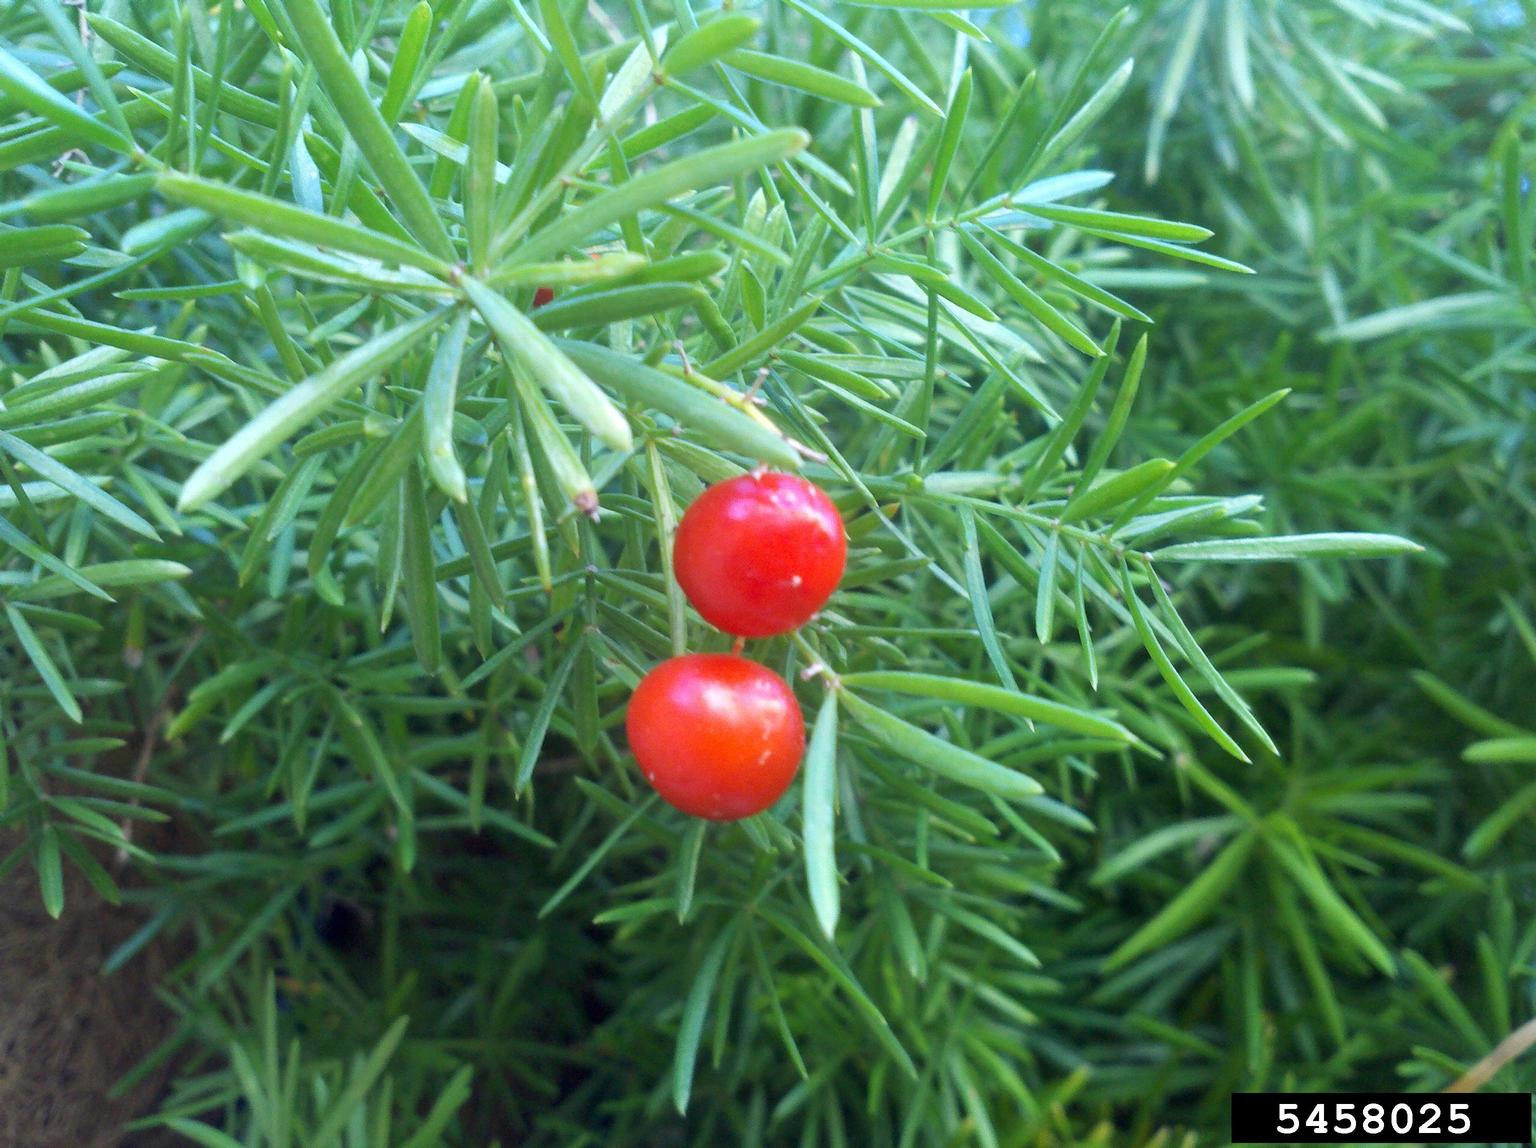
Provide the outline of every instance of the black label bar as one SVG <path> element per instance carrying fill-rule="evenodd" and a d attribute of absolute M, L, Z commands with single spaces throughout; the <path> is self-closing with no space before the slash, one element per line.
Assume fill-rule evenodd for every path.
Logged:
<path fill-rule="evenodd" d="M 1532 1093 L 1239 1093 L 1232 1096 L 1231 1139 L 1234 1144 L 1441 1144 L 1464 1143 L 1528 1145 L 1532 1142 Z"/>

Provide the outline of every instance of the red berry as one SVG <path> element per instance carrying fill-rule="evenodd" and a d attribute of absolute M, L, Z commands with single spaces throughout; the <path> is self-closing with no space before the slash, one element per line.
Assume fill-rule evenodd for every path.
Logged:
<path fill-rule="evenodd" d="M 551 302 L 555 296 L 553 289 L 546 287 L 538 287 L 535 292 L 530 309 L 537 309 Z"/>
<path fill-rule="evenodd" d="M 671 658 L 648 672 L 630 699 L 626 722 L 629 743 L 647 780 L 667 803 L 692 816 L 721 821 L 741 819 L 768 809 L 787 790 L 806 748 L 803 720 L 797 701 L 785 680 L 764 666 L 733 654 L 696 654 Z"/>
<path fill-rule="evenodd" d="M 712 485 L 685 511 L 673 545 L 676 578 L 692 604 L 706 620 L 723 631 L 749 638 L 779 634 L 802 625 L 825 603 L 841 579 L 846 559 L 846 540 L 842 521 L 834 504 L 820 488 L 797 476 L 773 472 L 756 472 Z"/>

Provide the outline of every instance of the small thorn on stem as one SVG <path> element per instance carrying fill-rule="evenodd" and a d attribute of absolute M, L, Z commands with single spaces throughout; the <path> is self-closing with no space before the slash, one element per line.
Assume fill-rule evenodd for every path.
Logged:
<path fill-rule="evenodd" d="M 828 456 L 824 453 L 816 450 L 792 438 L 788 438 L 787 441 L 790 447 L 798 454 L 811 461 L 823 463 L 828 462 Z"/>

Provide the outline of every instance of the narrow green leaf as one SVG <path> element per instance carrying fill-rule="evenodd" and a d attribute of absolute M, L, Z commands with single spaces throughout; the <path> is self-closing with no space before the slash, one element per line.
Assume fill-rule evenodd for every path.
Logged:
<path fill-rule="evenodd" d="M 1172 258 L 1238 274 L 1255 274 L 1253 269 L 1239 262 L 1179 243 L 1123 232 L 1103 230 L 1080 224 L 1076 228 L 1085 235 L 1151 251 Z M 1039 212 L 1039 205 L 1030 205 L 1028 211 Z"/>
<path fill-rule="evenodd" d="M 457 503 L 467 501 L 466 475 L 453 449 L 453 422 L 462 355 L 468 336 L 470 317 L 468 310 L 459 310 L 446 331 L 440 335 L 422 394 L 424 448 L 428 472 L 440 489 Z"/>
<path fill-rule="evenodd" d="M 1525 292 L 1529 291 L 1531 276 L 1531 245 L 1525 203 L 1529 181 L 1527 170 L 1522 158 L 1522 148 L 1519 136 L 1514 130 L 1505 134 L 1499 156 L 1502 195 L 1501 200 L 1505 247 L 1509 254 L 1515 283 Z"/>
<path fill-rule="evenodd" d="M 678 38 L 663 56 L 662 66 L 670 76 L 679 76 L 715 61 L 752 40 L 762 23 L 757 17 L 741 12 L 724 11 Z"/>
<path fill-rule="evenodd" d="M 571 358 L 500 294 L 474 279 L 467 278 L 462 282 L 465 293 L 491 331 L 508 362 L 514 363 L 566 409 L 578 422 L 599 439 L 617 451 L 627 452 L 633 449 L 633 436 L 627 420 L 607 396 Z"/>
<path fill-rule="evenodd" d="M 0 269 L 39 265 L 73 257 L 83 251 L 90 236 L 87 231 L 69 224 L 48 224 L 40 226 L 21 228 L 0 227 Z"/>
<path fill-rule="evenodd" d="M 1479 291 L 1444 295 L 1389 309 L 1340 324 L 1320 334 L 1324 341 L 1363 342 L 1407 332 L 1418 334 L 1431 329 L 1483 328 L 1500 326 L 1519 321 L 1520 307 L 1503 292 Z"/>
<path fill-rule="evenodd" d="M 589 375 L 631 401 L 671 416 L 679 425 L 718 449 L 735 452 L 779 469 L 799 470 L 800 458 L 785 436 L 716 396 L 707 393 L 681 379 L 612 350 L 591 343 L 557 340 L 557 346 Z"/>
<path fill-rule="evenodd" d="M 546 901 L 537 914 L 539 919 L 547 918 L 580 885 L 630 829 L 658 800 L 654 794 L 640 804 L 631 809 L 607 837 L 595 847 L 567 881 Z M 588 797 L 610 807 L 623 808 L 623 803 L 583 778 L 577 778 L 577 784 Z"/>
<path fill-rule="evenodd" d="M 572 29 L 561 7 L 561 0 L 537 0 L 545 33 L 574 91 L 587 106 L 595 111 L 598 105 L 598 99 Z"/>
<path fill-rule="evenodd" d="M 569 259 L 540 263 L 528 263 L 500 269 L 489 276 L 487 283 L 493 287 L 525 286 L 541 286 L 553 289 L 615 279 L 633 280 L 643 272 L 646 278 L 655 273 L 658 280 L 678 280 L 707 277 L 723 269 L 727 262 L 719 252 L 699 252 L 652 264 L 641 254 L 627 251 L 605 253 L 589 259 Z M 696 269 L 691 275 L 685 268 Z"/>
<path fill-rule="evenodd" d="M 979 635 L 989 659 L 1003 686 L 1011 690 L 1016 688 L 1015 678 L 1004 653 L 997 633 L 989 596 L 989 589 L 985 580 L 974 512 L 968 506 L 962 508 L 960 514 L 963 544 L 962 560 L 968 595 Z"/>
<path fill-rule="evenodd" d="M 1147 336 L 1143 334 L 1132 351 L 1103 430 L 1094 444 L 1079 476 L 1079 485 L 1090 485 L 1108 460 L 1124 429 L 1137 393 L 1147 354 Z M 1107 344 L 1112 348 L 1117 341 L 1118 327 Z"/>
<path fill-rule="evenodd" d="M 1056 600 L 1056 580 L 1060 539 L 1060 532 L 1054 529 L 1047 532 L 1046 544 L 1040 558 L 1039 579 L 1036 596 L 1035 625 L 1037 640 L 1043 645 L 1049 643 L 1053 635 Z"/>
<path fill-rule="evenodd" d="M 263 410 L 198 466 L 183 486 L 177 508 L 183 511 L 194 510 L 216 497 L 279 444 L 353 390 L 382 373 L 410 351 L 448 316 L 447 310 L 437 310 L 405 322 L 333 361 L 327 368 L 293 388 Z"/>
<path fill-rule="evenodd" d="M 996 9 L 1010 7 L 1017 3 L 1017 0 L 850 0 L 850 2 L 863 6 L 895 10 L 903 10 L 936 13 L 948 11 L 962 11 Z"/>
<path fill-rule="evenodd" d="M 499 111 L 496 94 L 489 77 L 480 76 L 469 119 L 463 202 L 470 267 L 480 274 L 487 270 L 492 238 L 492 215 L 495 196 Z"/>
<path fill-rule="evenodd" d="M 1098 672 L 1096 652 L 1092 638 L 1090 621 L 1085 598 L 1085 590 L 1087 579 L 1087 547 L 1085 544 L 1077 553 L 1073 597 L 1077 627 L 1090 687 L 1095 692 L 1098 688 Z"/>
<path fill-rule="evenodd" d="M 779 359 L 785 364 L 819 381 L 829 382 L 858 397 L 873 402 L 889 401 L 900 393 L 894 388 L 875 379 L 848 368 L 824 355 L 813 355 L 795 351 L 784 350 L 777 353 Z"/>
<path fill-rule="evenodd" d="M 65 899 L 59 831 L 53 824 L 43 826 L 38 839 L 36 864 L 42 900 L 46 912 L 55 920 L 61 916 L 64 907 Z"/>
<path fill-rule="evenodd" d="M 1501 718 L 1473 702 L 1444 682 L 1424 671 L 1414 671 L 1409 676 L 1432 700 L 1453 717 L 1475 731 L 1488 737 L 1499 738 L 1525 736 L 1528 731 Z"/>
<path fill-rule="evenodd" d="M 605 326 L 625 320 L 660 314 L 681 308 L 698 308 L 714 305 L 707 291 L 699 285 L 688 283 L 646 283 L 620 286 L 598 291 L 590 290 L 545 304 L 530 316 L 531 321 L 542 330 L 570 329 L 574 327 Z"/>
<path fill-rule="evenodd" d="M 956 86 L 946 111 L 937 151 L 933 162 L 926 207 L 926 217 L 933 219 L 942 200 L 949 173 L 963 137 L 973 90 L 973 77 L 971 69 L 967 69 Z"/>
<path fill-rule="evenodd" d="M 107 518 L 140 535 L 158 541 L 159 535 L 148 521 L 94 484 L 57 460 L 9 432 L 0 431 L 0 450 L 10 455 L 40 478 L 53 483 Z"/>
<path fill-rule="evenodd" d="M 154 187 L 157 176 L 151 172 L 113 173 L 35 192 L 15 201 L 9 209 L 24 214 L 34 223 L 45 223 L 89 217 L 140 199 Z"/>
<path fill-rule="evenodd" d="M 819 924 L 828 938 L 833 937 L 839 914 L 839 881 L 835 853 L 835 820 L 837 769 L 837 692 L 829 689 L 818 712 L 806 753 L 804 769 L 803 813 L 804 850 L 809 894 Z"/>
<path fill-rule="evenodd" d="M 1089 335 L 1015 276 L 966 229 L 957 232 L 963 244 L 972 255 L 978 267 L 1011 298 L 1048 330 L 1078 350 L 1095 357 L 1102 356 L 1104 352 Z"/>
<path fill-rule="evenodd" d="M 873 1035 L 908 1079 L 917 1079 L 918 1073 L 909 1055 L 895 1036 L 887 1019 L 860 984 L 837 949 L 825 943 L 818 943 L 772 907 L 765 904 L 759 908 L 759 915 L 815 962 L 847 995 Z"/>
<path fill-rule="evenodd" d="M 702 819 L 696 819 L 686 832 L 675 869 L 676 877 L 675 905 L 679 923 L 685 923 L 692 906 L 696 887 L 698 867 L 707 828 L 710 823 Z"/>
<path fill-rule="evenodd" d="M 84 78 L 93 98 L 121 137 L 132 142 L 132 129 L 102 68 L 87 46 L 79 29 L 72 27 L 65 15 L 64 6 L 49 0 L 33 0 L 33 8 L 47 23 L 55 41 L 69 56 Z"/>
<path fill-rule="evenodd" d="M 1326 878 L 1313 860 L 1301 851 L 1302 830 L 1292 822 L 1286 822 L 1296 843 L 1271 837 L 1269 841 L 1269 852 L 1280 864 L 1311 903 L 1321 919 L 1342 941 L 1353 946 L 1390 978 L 1396 969 L 1390 951 L 1349 906 Z"/>
<path fill-rule="evenodd" d="M 672 1097 L 679 1114 L 685 1114 L 691 1095 L 699 1045 L 710 1002 L 725 958 L 737 935 L 737 922 L 733 919 L 715 938 L 690 982 L 681 1017 L 673 1064 Z"/>
<path fill-rule="evenodd" d="M 105 590 L 151 585 L 161 582 L 187 578 L 192 572 L 191 568 L 178 562 L 160 559 L 131 559 L 84 565 L 74 572 L 98 589 Z M 78 580 L 54 574 L 39 579 L 30 585 L 9 589 L 8 596 L 18 600 L 39 601 L 66 596 L 82 589 Z"/>
<path fill-rule="evenodd" d="M 476 1073 L 476 1065 L 465 1064 L 454 1073 L 443 1087 L 426 1116 L 416 1128 L 415 1132 L 402 1144 L 400 1148 L 435 1148 L 446 1140 L 448 1129 L 454 1118 L 473 1094 L 473 1084 Z"/>
<path fill-rule="evenodd" d="M 1172 47 L 1166 58 L 1164 69 L 1156 85 L 1145 167 L 1147 182 L 1155 182 L 1159 175 L 1161 146 L 1168 125 L 1179 105 L 1203 39 L 1208 15 L 1208 0 L 1192 0 L 1185 6 L 1177 33 L 1172 36 Z"/>
<path fill-rule="evenodd" d="M 1527 736 L 1496 738 L 1479 741 L 1467 746 L 1462 755 L 1465 761 L 1477 764 L 1503 764 L 1526 765 L 1536 764 L 1536 733 Z"/>
<path fill-rule="evenodd" d="M 519 402 L 521 416 L 514 425 L 524 428 L 538 448 L 536 452 L 524 450 L 514 432 L 514 450 L 517 455 L 536 560 L 543 584 L 549 587 L 547 542 L 542 524 L 542 511 L 539 507 L 539 490 L 547 475 L 537 465 L 541 459 L 566 501 L 581 513 L 594 517 L 599 513 L 599 500 L 595 484 L 577 452 L 558 423 L 550 406 L 522 372 L 512 372 L 512 383 Z"/>
<path fill-rule="evenodd" d="M 1016 691 L 981 683 L 920 673 L 896 671 L 868 671 L 843 675 L 840 680 L 845 686 L 885 690 L 982 708 L 1055 726 L 1064 730 L 1132 744 L 1137 740 L 1130 730 L 1119 723 L 1083 710 Z"/>
<path fill-rule="evenodd" d="M 67 716 L 78 725 L 84 719 L 81 709 L 56 665 L 23 613 L 7 601 L 4 608 L 7 618 L 18 641 L 51 695 Z"/>
<path fill-rule="evenodd" d="M 1024 169 L 1026 179 L 1037 172 L 1049 170 L 1056 159 L 1065 154 L 1110 110 L 1130 81 L 1134 68 L 1134 60 L 1126 60 L 1086 99 L 1072 115 L 1049 139 L 1043 140 Z M 1025 198 L 1022 202 L 1034 202 Z"/>
<path fill-rule="evenodd" d="M 471 562 L 473 577 L 494 608 L 504 610 L 506 606 L 506 594 L 498 576 L 495 559 L 482 515 L 485 510 L 467 502 L 454 506 L 455 520 Z"/>
<path fill-rule="evenodd" d="M 1122 587 L 1126 603 L 1143 644 L 1163 679 L 1196 722 L 1216 743 L 1239 760 L 1248 763 L 1252 761 L 1237 743 L 1226 733 L 1205 708 L 1179 674 L 1152 629 L 1133 583 L 1128 565 L 1122 564 Z"/>
<path fill-rule="evenodd" d="M 962 908 L 947 899 L 934 902 L 938 911 L 961 927 L 994 945 L 1027 968 L 1041 968 L 1041 961 L 1035 953 L 996 923 L 978 914 Z"/>
<path fill-rule="evenodd" d="M 643 38 L 638 39 L 629 55 L 611 76 L 598 104 L 597 120 L 606 125 L 628 116 L 657 84 L 658 59 L 664 55 L 670 35 L 669 25 L 649 28 L 649 43 Z"/>
<path fill-rule="evenodd" d="M 1165 825 L 1136 840 L 1101 863 L 1089 879 L 1090 885 L 1099 886 L 1109 884 L 1146 867 L 1148 863 L 1173 849 L 1183 847 L 1197 847 L 1217 836 L 1226 836 L 1242 827 L 1243 821 L 1235 815 L 1225 815 L 1197 818 Z"/>
<path fill-rule="evenodd" d="M 1536 810 L 1536 781 L 1524 786 L 1506 798 L 1495 810 L 1482 820 L 1468 836 L 1463 846 L 1463 853 L 1470 861 L 1478 861 L 1487 857 L 1510 830 L 1520 825 L 1528 825 L 1532 812 Z"/>
<path fill-rule="evenodd" d="M 909 78 L 869 44 L 817 8 L 802 0 L 788 0 L 790 6 L 845 45 L 866 63 L 883 74 L 922 109 L 936 117 L 941 117 L 944 111 Z"/>
<path fill-rule="evenodd" d="M 338 1141 L 384 1073 L 387 1066 L 406 1034 L 410 1018 L 402 1016 L 393 1022 L 360 1065 L 353 1070 L 346 1086 L 330 1106 L 309 1141 L 316 1148 L 327 1148 Z"/>
<path fill-rule="evenodd" d="M 1153 322 L 1150 316 L 1118 297 L 1046 258 L 1025 245 L 984 224 L 977 224 L 978 230 L 996 246 L 1018 258 L 1043 277 L 1121 317 L 1149 324 Z"/>
<path fill-rule="evenodd" d="M 1155 916 L 1118 947 L 1105 961 L 1105 971 L 1112 971 L 1145 954 L 1168 944 L 1188 932 L 1217 909 L 1219 903 L 1242 874 L 1259 837 L 1256 830 L 1248 829 L 1229 843 L 1204 870 Z"/>
<path fill-rule="evenodd" d="M 571 641 L 564 655 L 545 681 L 540 702 L 532 717 L 514 777 L 514 791 L 519 795 L 526 789 L 541 755 L 544 740 L 556 708 L 585 641 L 582 636 Z"/>
<path fill-rule="evenodd" d="M 396 53 L 390 65 L 385 91 L 380 102 L 380 114 L 387 125 L 396 124 L 415 85 L 418 71 L 432 26 L 433 12 L 428 0 L 419 0 L 406 15 L 396 42 Z"/>
<path fill-rule="evenodd" d="M 311 66 L 357 146 L 392 201 L 408 231 L 434 256 L 452 264 L 456 253 L 442 221 L 426 189 L 406 159 L 384 119 L 353 68 L 319 0 L 283 0 Z"/>
<path fill-rule="evenodd" d="M 1179 544 L 1152 551 L 1150 557 L 1159 561 L 1257 562 L 1294 560 L 1318 557 L 1367 558 L 1422 552 L 1423 547 L 1399 536 L 1363 533 L 1320 533 L 1316 534 L 1251 538 L 1221 539 Z"/>
<path fill-rule="evenodd" d="M 158 176 L 155 187 L 166 197 L 263 231 L 323 247 L 330 247 L 395 264 L 419 268 L 446 279 L 450 276 L 452 263 L 395 238 L 336 217 L 315 212 L 261 194 L 167 170 Z"/>
<path fill-rule="evenodd" d="M 880 98 L 862 84 L 802 61 L 745 49 L 737 49 L 726 56 L 723 61 L 733 68 L 753 77 L 830 101 L 859 107 L 872 108 L 881 106 Z"/>
<path fill-rule="evenodd" d="M 811 296 L 754 335 L 703 366 L 701 370 L 704 375 L 719 378 L 729 375 L 753 365 L 815 316 L 822 303 L 821 296 Z"/>
<path fill-rule="evenodd" d="M 1036 203 L 1020 200 L 1015 205 L 1041 217 L 1070 226 L 1092 228 L 1107 234 L 1151 238 L 1177 242 L 1197 242 L 1211 237 L 1212 231 L 1201 226 L 1146 217 L 1058 204 Z"/>
<path fill-rule="evenodd" d="M 73 568 L 34 542 L 4 518 L 0 518 L 0 542 L 8 545 L 75 587 L 102 600 L 111 601 L 111 597 L 102 589 L 80 574 Z"/>
<path fill-rule="evenodd" d="M 1208 432 L 1183 452 L 1161 484 L 1154 484 L 1128 504 L 1115 521 L 1114 528 L 1118 529 L 1126 524 L 1163 489 L 1188 472 L 1218 445 L 1277 405 L 1290 394 L 1290 388 L 1282 388 L 1258 399 Z"/>
<path fill-rule="evenodd" d="M 431 545 L 430 524 L 423 484 L 417 468 L 413 465 L 406 474 L 401 488 L 404 505 L 402 544 L 403 548 L 403 580 L 407 616 L 418 661 L 426 674 L 434 675 L 439 671 L 442 650 L 434 562 Z"/>
<path fill-rule="evenodd" d="M 645 443 L 647 474 L 656 526 L 656 539 L 667 602 L 672 654 L 679 655 L 685 653 L 687 645 L 687 609 L 685 596 L 675 577 L 673 542 L 679 519 L 664 461 L 654 439 Z"/>
<path fill-rule="evenodd" d="M 1043 787 L 1032 778 L 987 760 L 970 751 L 939 738 L 859 698 L 845 689 L 840 696 L 852 715 L 884 746 L 907 759 L 957 783 L 1006 798 L 1020 799 L 1043 793 Z"/>
<path fill-rule="evenodd" d="M 1111 355 L 1105 354 L 1095 360 L 1092 370 L 1070 406 L 1050 435 L 1036 460 L 1020 481 L 1017 496 L 1022 503 L 1031 500 L 1049 478 L 1086 419 L 1111 362 Z"/>
<path fill-rule="evenodd" d="M 124 25 L 98 12 L 88 12 L 87 17 L 91 30 L 136 67 L 157 78 L 169 82 L 175 81 L 178 66 L 175 54 Z M 269 128 L 278 126 L 280 113 L 278 105 L 245 91 L 239 85 L 222 82 L 200 67 L 192 66 L 190 70 L 194 93 L 200 101 L 209 102 L 215 90 L 219 89 L 220 109 L 254 124 Z M 147 119 L 152 106 L 141 100 L 125 107 L 124 112 L 130 123 L 136 124 Z"/>
<path fill-rule="evenodd" d="M 1190 661 L 1238 718 L 1270 753 L 1278 755 L 1279 749 L 1246 703 L 1210 660 L 1194 637 L 1159 579 L 1154 576 L 1151 580 L 1154 595 L 1162 609 L 1164 619 Z"/>
<path fill-rule="evenodd" d="M 116 152 L 129 153 L 134 147 L 131 137 L 91 115 L 45 82 L 34 71 L 0 46 L 0 93 L 52 124 L 84 141 L 98 144 Z M 121 120 L 124 114 L 114 104 L 116 119 Z"/>
<path fill-rule="evenodd" d="M 532 236 L 514 250 L 514 258 L 519 263 L 548 259 L 580 244 L 602 228 L 662 204 L 690 190 L 706 189 L 755 169 L 779 163 L 803 150 L 810 142 L 808 134 L 799 128 L 772 131 L 700 151 L 635 177 L 604 192 Z M 498 238 L 497 251 L 518 236 L 503 232 Z"/>
<path fill-rule="evenodd" d="M 1164 486 L 1175 465 L 1171 460 L 1157 458 L 1150 459 L 1088 487 L 1077 490 L 1058 515 L 1061 523 L 1071 523 L 1090 518 L 1101 517 L 1130 501 L 1141 496 L 1150 488 Z"/>

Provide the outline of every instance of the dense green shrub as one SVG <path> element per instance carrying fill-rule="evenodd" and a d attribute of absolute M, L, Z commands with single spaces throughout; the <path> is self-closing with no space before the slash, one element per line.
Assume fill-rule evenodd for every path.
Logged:
<path fill-rule="evenodd" d="M 1234 1088 L 1443 1088 L 1531 1015 L 1535 653 L 1531 205 L 1522 141 L 1533 112 L 1523 10 L 1392 0 L 1150 0 L 1127 9 L 1061 0 L 965 15 L 942 4 L 607 5 L 116 2 L 91 12 L 33 0 L 0 14 L 0 361 L 1 821 L 25 832 L 4 868 L 33 870 L 49 912 L 65 914 L 64 869 L 146 908 L 146 925 L 108 965 L 174 939 L 191 953 L 166 979 L 177 1080 L 156 1117 L 201 1143 L 290 1144 L 1128 1144 L 1219 1141 Z M 804 470 L 838 500 L 853 544 L 844 586 L 810 627 L 748 648 L 796 683 L 813 739 L 803 781 L 772 812 L 731 826 L 689 821 L 651 798 L 623 746 L 623 702 L 641 673 L 674 651 L 728 648 L 688 610 L 670 575 L 669 531 L 702 486 L 759 462 Z M 1518 1062 L 1497 1083 L 1531 1087 Z"/>

